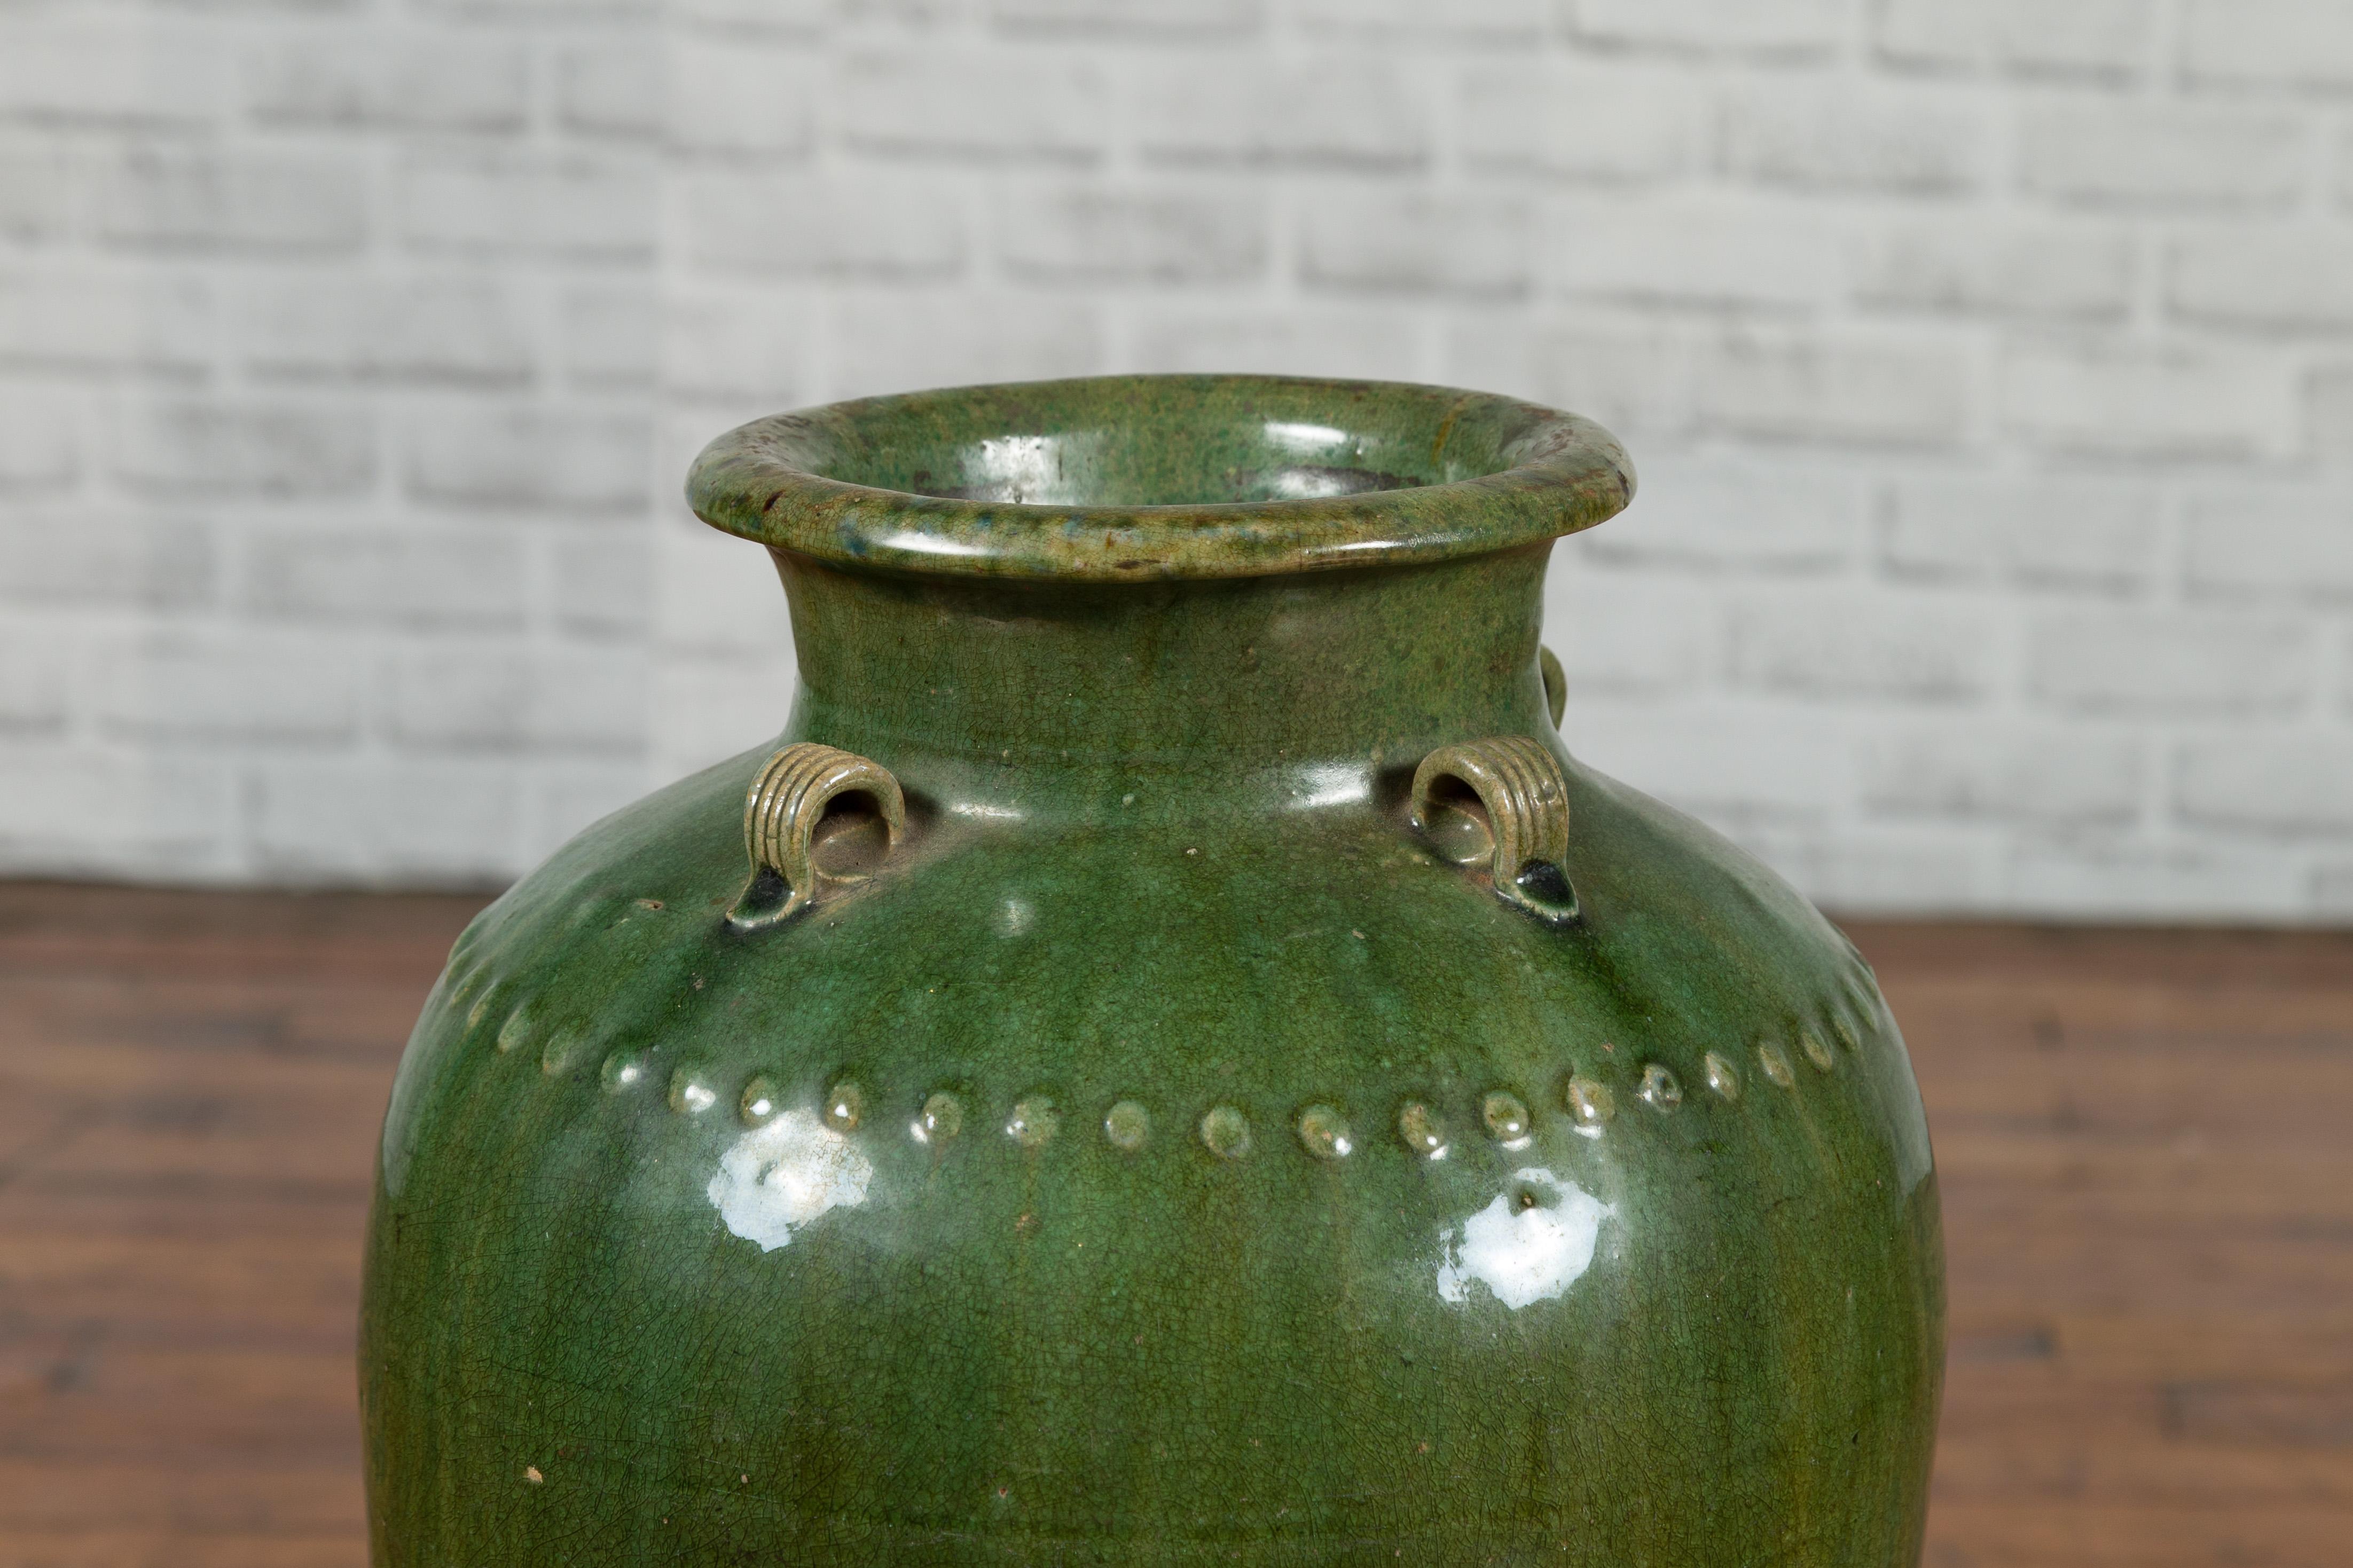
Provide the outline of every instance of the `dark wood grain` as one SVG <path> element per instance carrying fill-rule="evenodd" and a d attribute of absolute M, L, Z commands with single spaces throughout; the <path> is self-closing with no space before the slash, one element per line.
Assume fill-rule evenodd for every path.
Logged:
<path fill-rule="evenodd" d="M 1951 1360 L 1926 1560 L 1933 1568 L 2169 1568 L 2353 1563 L 2353 935 L 2053 930 L 1994 925 L 1855 924 L 1910 1039 L 1937 1143 L 1951 1266 Z M 177 892 L 0 883 L 0 1568 L 354 1568 L 364 1560 L 352 1356 L 359 1247 L 375 1131 L 394 1064 L 422 995 L 478 898 Z"/>

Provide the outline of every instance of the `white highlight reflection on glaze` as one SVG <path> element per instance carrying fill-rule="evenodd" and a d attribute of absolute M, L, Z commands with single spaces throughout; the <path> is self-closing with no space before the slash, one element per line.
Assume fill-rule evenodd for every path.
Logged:
<path fill-rule="evenodd" d="M 1471 1281 L 1477 1280 L 1507 1308 L 1515 1310 L 1539 1300 L 1558 1298 L 1590 1267 L 1602 1221 L 1616 1211 L 1573 1184 L 1538 1167 L 1514 1172 L 1509 1188 L 1442 1237 L 1436 1280 L 1440 1299 L 1457 1305 L 1467 1301 Z M 1523 1194 L 1536 1197 L 1534 1205 L 1523 1205 Z"/>
<path fill-rule="evenodd" d="M 1349 440 L 1348 433 L 1337 427 L 1305 422 L 1267 421 L 1262 427 L 1264 438 L 1269 445 L 1296 456 L 1320 456 L 1346 446 Z"/>
<path fill-rule="evenodd" d="M 788 1110 L 741 1135 L 723 1157 L 706 1192 L 730 1231 L 768 1251 L 788 1245 L 795 1228 L 807 1225 L 834 1206 L 858 1206 L 864 1202 L 874 1168 L 854 1143 L 806 1108 Z"/>
<path fill-rule="evenodd" d="M 1364 802 L 1371 796 L 1371 780 L 1368 771 L 1353 763 L 1321 763 L 1298 767 L 1289 780 L 1292 806 L 1295 809 L 1310 810 Z"/>

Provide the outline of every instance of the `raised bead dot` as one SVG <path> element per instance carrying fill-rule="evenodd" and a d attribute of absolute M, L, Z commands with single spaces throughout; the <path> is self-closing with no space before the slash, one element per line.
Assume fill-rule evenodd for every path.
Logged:
<path fill-rule="evenodd" d="M 466 1028 L 470 1032 L 480 1026 L 489 1014 L 496 998 L 497 993 L 494 985 L 474 1001 L 466 1016 Z"/>
<path fill-rule="evenodd" d="M 1448 1147 L 1441 1125 L 1437 1116 L 1426 1103 L 1409 1100 L 1399 1108 L 1397 1122 L 1399 1137 L 1408 1148 L 1417 1154 L 1432 1159 L 1443 1157 Z"/>
<path fill-rule="evenodd" d="M 555 1031 L 545 1040 L 541 1052 L 540 1064 L 543 1074 L 552 1077 L 559 1075 L 565 1070 L 586 1043 L 577 1029 L 567 1028 Z"/>
<path fill-rule="evenodd" d="M 1861 1051 L 1861 1037 L 1855 1025 L 1842 1014 L 1834 1019 L 1832 1028 L 1839 1044 L 1851 1053 Z"/>
<path fill-rule="evenodd" d="M 708 1081 L 703 1069 L 695 1066 L 681 1066 L 673 1073 L 668 1094 L 668 1100 L 672 1110 L 683 1114 L 699 1115 L 716 1103 L 718 1096 Z"/>
<path fill-rule="evenodd" d="M 1303 1110 L 1298 1118 L 1297 1130 L 1302 1144 L 1311 1155 L 1321 1160 L 1335 1161 L 1344 1158 L 1353 1152 L 1354 1145 L 1350 1128 L 1345 1119 L 1336 1109 L 1325 1104 L 1314 1104 Z"/>
<path fill-rule="evenodd" d="M 1855 1011 L 1869 1018 L 1875 1011 L 1874 999 L 1875 990 L 1873 984 L 1865 975 L 1849 974 L 1841 986 Z"/>
<path fill-rule="evenodd" d="M 607 1057 L 600 1069 L 600 1082 L 608 1092 L 619 1093 L 645 1080 L 648 1071 L 642 1053 L 635 1051 L 616 1051 Z"/>
<path fill-rule="evenodd" d="M 522 1047 L 533 1034 L 535 1023 L 527 1003 L 514 1008 L 501 1026 L 493 1043 L 500 1053 L 511 1053 Z"/>
<path fill-rule="evenodd" d="M 746 1084 L 739 1099 L 738 1110 L 741 1120 L 748 1125 L 760 1125 L 774 1118 L 779 1108 L 774 1085 L 765 1075 L 755 1075 Z"/>
<path fill-rule="evenodd" d="M 1680 1081 L 1672 1071 L 1662 1064 L 1651 1063 L 1645 1067 L 1638 1093 L 1641 1100 L 1655 1109 L 1666 1111 L 1681 1105 L 1683 1096 Z"/>
<path fill-rule="evenodd" d="M 1482 1119 L 1488 1131 L 1498 1140 L 1509 1144 L 1524 1140 L 1530 1134 L 1531 1117 L 1526 1106 L 1517 1096 L 1506 1091 L 1497 1090 L 1486 1095 L 1482 1103 Z"/>
<path fill-rule="evenodd" d="M 1227 1160 L 1239 1160 L 1250 1152 L 1252 1141 L 1249 1123 L 1242 1111 L 1234 1106 L 1219 1105 L 1206 1112 L 1200 1121 L 1198 1130 L 1202 1142 L 1214 1153 Z"/>
<path fill-rule="evenodd" d="M 1705 1054 L 1704 1064 L 1704 1079 L 1709 1089 L 1726 1101 L 1737 1101 L 1741 1091 L 1741 1079 L 1737 1069 L 1731 1061 L 1717 1053 L 1712 1051 Z"/>
<path fill-rule="evenodd" d="M 1039 1148 L 1052 1138 L 1059 1127 L 1059 1113 L 1051 1100 L 1041 1095 L 1031 1095 L 1016 1102 L 1006 1124 L 1006 1133 L 1025 1148 Z"/>
<path fill-rule="evenodd" d="M 1597 1129 L 1614 1116 L 1615 1105 L 1613 1093 L 1606 1084 L 1579 1076 L 1570 1079 L 1565 1097 L 1566 1106 L 1581 1128 Z"/>
<path fill-rule="evenodd" d="M 961 1101 L 955 1094 L 938 1090 L 927 1098 L 913 1126 L 913 1132 L 917 1141 L 928 1144 L 944 1144 L 960 1135 L 964 1119 L 964 1109 Z"/>
<path fill-rule="evenodd" d="M 1777 1044 L 1769 1042 L 1760 1042 L 1757 1047 L 1759 1065 L 1765 1076 L 1775 1084 L 1785 1089 L 1795 1088 L 1795 1075 L 1787 1057 Z"/>
<path fill-rule="evenodd" d="M 864 1118 L 866 1101 L 861 1087 L 855 1080 L 844 1079 L 836 1083 L 827 1096 L 823 1120 L 837 1132 L 848 1132 L 856 1129 Z"/>
<path fill-rule="evenodd" d="M 1829 1048 L 1816 1031 L 1809 1028 L 1800 1031 L 1799 1043 L 1805 1058 L 1820 1071 L 1828 1072 L 1835 1068 L 1835 1059 Z"/>
<path fill-rule="evenodd" d="M 1134 1100 L 1122 1100 L 1112 1106 L 1106 1113 L 1103 1123 L 1104 1136 L 1113 1145 L 1125 1152 L 1134 1152 L 1141 1149 L 1148 1139 L 1150 1131 L 1150 1117 L 1146 1107 Z"/>

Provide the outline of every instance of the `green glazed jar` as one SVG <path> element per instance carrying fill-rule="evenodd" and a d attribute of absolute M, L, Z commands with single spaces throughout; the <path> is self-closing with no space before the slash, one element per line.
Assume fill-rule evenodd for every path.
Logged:
<path fill-rule="evenodd" d="M 712 444 L 690 481 L 702 517 L 769 549 L 791 602 L 801 686 L 783 736 L 597 823 L 485 911 L 459 940 L 402 1063 L 387 1118 L 369 1243 L 361 1352 L 373 1551 L 380 1568 L 567 1564 L 1911 1564 L 1917 1559 L 1942 1363 L 1937 1189 L 1920 1102 L 1898 1033 L 1856 951 L 1784 883 L 1709 830 L 1574 762 L 1561 742 L 1559 670 L 1536 640 L 1550 544 L 1623 508 L 1633 482 L 1620 447 L 1591 423 L 1508 399 L 1418 386 L 1242 377 L 1134 377 L 977 388 L 856 402 L 754 423 Z"/>

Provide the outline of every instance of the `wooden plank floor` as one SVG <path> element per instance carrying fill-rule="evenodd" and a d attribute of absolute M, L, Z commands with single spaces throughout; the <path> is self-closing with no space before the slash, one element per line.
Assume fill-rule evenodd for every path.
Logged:
<path fill-rule="evenodd" d="M 1937 1142 L 1951 1264 L 1951 1367 L 1926 1561 L 1935 1568 L 2353 1564 L 2353 934 L 2249 935 L 1888 924 L 1854 927 L 1909 1035 Z M 176 893 L 0 883 L 0 1568 L 355 1568 L 364 1558 L 352 1353 L 358 1249 L 376 1121 L 409 1021 L 474 900 Z"/>

